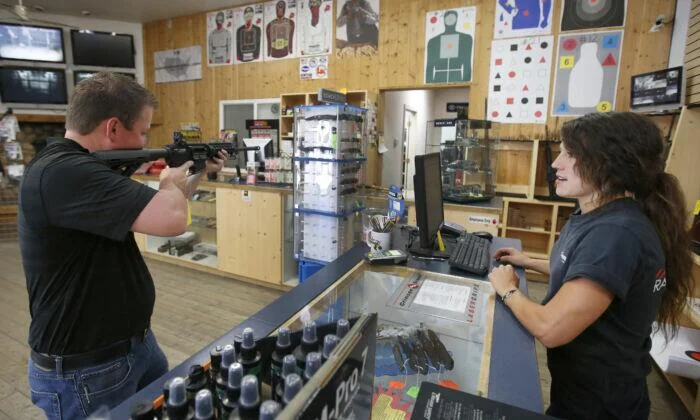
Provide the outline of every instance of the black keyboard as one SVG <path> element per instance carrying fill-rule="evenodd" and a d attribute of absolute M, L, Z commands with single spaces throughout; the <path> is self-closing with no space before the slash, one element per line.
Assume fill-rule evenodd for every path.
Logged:
<path fill-rule="evenodd" d="M 478 275 L 484 275 L 488 273 L 490 262 L 490 241 L 486 239 L 467 233 L 459 241 L 454 244 L 449 260 L 449 266 Z"/>

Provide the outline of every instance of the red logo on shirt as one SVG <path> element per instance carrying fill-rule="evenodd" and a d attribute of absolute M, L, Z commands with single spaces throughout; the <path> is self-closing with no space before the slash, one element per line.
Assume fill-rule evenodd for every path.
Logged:
<path fill-rule="evenodd" d="M 653 291 L 655 293 L 660 291 L 661 289 L 666 287 L 666 271 L 663 267 L 656 271 L 655 280 Z"/>

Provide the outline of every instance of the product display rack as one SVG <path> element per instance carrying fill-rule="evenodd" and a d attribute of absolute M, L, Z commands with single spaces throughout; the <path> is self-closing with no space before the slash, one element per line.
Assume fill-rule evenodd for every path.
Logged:
<path fill-rule="evenodd" d="M 366 109 L 344 104 L 296 106 L 294 110 L 294 254 L 301 266 L 307 263 L 324 265 L 337 258 L 359 241 L 361 229 L 360 213 L 364 207 L 358 193 L 358 187 L 361 183 L 361 170 L 366 160 L 366 146 L 364 118 Z"/>

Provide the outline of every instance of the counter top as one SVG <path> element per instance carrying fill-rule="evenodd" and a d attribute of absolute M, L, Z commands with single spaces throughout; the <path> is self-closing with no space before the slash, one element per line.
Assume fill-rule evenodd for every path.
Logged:
<path fill-rule="evenodd" d="M 269 184 L 261 183 L 252 185 L 250 184 L 242 184 L 226 182 L 212 181 L 202 180 L 199 185 L 203 187 L 214 188 L 224 188 L 244 190 L 255 191 L 277 192 L 287 194 L 292 194 L 293 190 L 291 186 L 281 186 L 277 184 Z M 158 181 L 158 177 L 150 175 L 134 175 L 133 178 L 142 181 Z"/>
<path fill-rule="evenodd" d="M 332 262 L 298 286 L 282 295 L 278 299 L 204 347 L 198 352 L 118 406 L 110 413 L 114 419 L 128 418 L 130 408 L 137 402 L 143 400 L 153 400 L 161 395 L 163 382 L 176 376 L 186 377 L 189 366 L 196 364 L 206 364 L 209 359 L 209 350 L 214 346 L 233 342 L 235 336 L 240 337 L 244 328 L 253 327 L 257 336 L 263 337 L 274 333 L 277 328 L 296 314 L 335 283 L 339 281 L 361 261 L 369 250 L 365 243 L 360 243 L 338 259 Z M 534 340 L 502 303 L 497 300 L 494 315 L 488 393 L 488 398 L 540 413 L 543 409 Z M 410 259 L 407 265 L 413 268 L 457 275 L 465 275 L 451 268 L 446 261 L 425 261 Z M 500 238 L 494 238 L 491 247 L 492 254 L 499 248 L 505 246 L 520 248 L 519 240 Z M 516 270 L 520 280 L 520 288 L 527 294 L 527 287 L 524 270 Z"/>
<path fill-rule="evenodd" d="M 462 203 L 454 203 L 446 201 L 443 201 L 444 208 L 462 209 L 466 207 L 472 207 L 480 209 L 492 209 L 502 211 L 503 205 L 503 198 L 500 196 L 494 196 L 491 200 L 487 201 L 470 203 L 460 204 Z M 405 202 L 411 204 L 415 203 L 414 191 L 407 191 L 405 195 Z"/>
<path fill-rule="evenodd" d="M 487 398 L 539 413 L 543 413 L 543 404 L 534 338 L 505 306 L 498 298 L 495 304 L 494 313 L 488 393 Z M 412 268 L 460 276 L 465 276 L 464 272 L 450 267 L 447 261 L 421 260 L 410 258 L 407 265 Z M 497 250 L 503 247 L 511 247 L 521 250 L 521 242 L 517 239 L 494 237 L 490 249 L 492 268 L 496 265 L 493 256 Z M 397 228 L 392 238 L 393 248 L 400 248 L 408 239 L 408 233 L 400 233 Z M 519 289 L 528 296 L 528 290 L 525 272 L 522 268 L 515 268 L 516 273 L 520 280 Z M 482 276 L 483 281 L 488 281 L 487 276 Z"/>

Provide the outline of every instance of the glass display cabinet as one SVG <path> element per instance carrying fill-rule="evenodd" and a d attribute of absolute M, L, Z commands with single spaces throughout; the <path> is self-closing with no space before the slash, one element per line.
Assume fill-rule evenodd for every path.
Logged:
<path fill-rule="evenodd" d="M 495 173 L 497 166 L 497 155 L 494 151 L 496 141 L 489 138 L 490 121 L 458 119 L 452 121 L 446 120 L 436 120 L 428 122 L 426 137 L 426 153 L 440 152 L 441 160 L 443 195 L 444 201 L 459 203 L 470 203 L 490 200 L 494 196 L 495 186 Z"/>
<path fill-rule="evenodd" d="M 378 313 L 372 417 L 380 418 L 408 418 L 413 408 L 420 384 L 425 380 L 477 395 L 487 396 L 495 295 L 490 284 L 475 278 L 453 276 L 403 267 L 370 265 L 363 262 L 287 321 L 286 324 L 292 331 L 302 329 L 304 322 L 312 320 L 320 325 L 336 321 L 340 318 L 350 319 L 366 313 Z"/>

